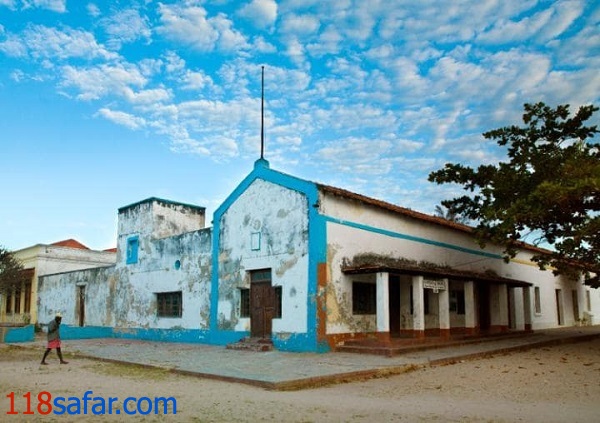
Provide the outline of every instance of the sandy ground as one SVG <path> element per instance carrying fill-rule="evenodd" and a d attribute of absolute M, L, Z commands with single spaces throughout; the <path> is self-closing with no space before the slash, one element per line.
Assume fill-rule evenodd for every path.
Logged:
<path fill-rule="evenodd" d="M 0 344 L 0 385 L 2 393 L 0 404 L 0 422 L 42 421 L 63 422 L 145 421 L 227 422 L 258 421 L 287 422 L 387 422 L 391 421 L 422 422 L 600 422 L 600 340 L 564 345 L 438 367 L 430 367 L 391 377 L 291 392 L 275 392 L 244 385 L 208 380 L 129 365 L 112 364 L 65 355 L 70 364 L 60 365 L 53 351 L 47 367 L 38 365 L 42 351 L 25 350 Z M 119 402 L 111 415 L 93 416 L 89 408 L 87 416 L 39 414 L 37 410 L 37 395 L 46 390 L 55 398 L 65 396 L 64 404 L 76 407 L 78 401 L 68 397 L 82 398 L 86 390 L 93 390 L 92 397 L 119 397 Z M 139 397 L 172 397 L 176 399 L 176 415 L 172 406 L 167 409 L 167 414 L 125 415 L 121 401 L 130 396 Z M 32 415 L 24 415 L 27 392 L 31 392 Z M 19 414 L 6 414 L 11 407 L 10 392 L 14 392 L 14 408 Z M 89 402 L 89 407 L 102 401 Z M 149 404 L 143 402 L 142 412 Z M 133 402 L 128 409 L 136 410 Z"/>

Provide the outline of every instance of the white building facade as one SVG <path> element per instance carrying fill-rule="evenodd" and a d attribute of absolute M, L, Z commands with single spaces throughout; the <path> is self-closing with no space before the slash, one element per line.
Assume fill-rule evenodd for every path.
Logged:
<path fill-rule="evenodd" d="M 436 337 L 469 336 L 516 331 L 525 331 L 594 322 L 592 317 L 600 311 L 600 291 L 540 269 L 530 259 L 535 250 L 526 248 L 508 263 L 503 260 L 500 248 L 479 248 L 468 227 L 342 190 L 293 177 L 273 170 L 262 159 L 215 212 L 212 228 L 205 228 L 204 208 L 153 198 L 120 209 L 116 265 L 42 277 L 40 287 L 40 317 L 47 319 L 56 311 L 62 311 L 65 337 L 115 336 L 157 340 L 199 342 L 223 345 L 248 337 L 270 339 L 277 349 L 292 351 L 328 351 L 351 339 L 376 338 L 386 342 L 396 337 Z"/>

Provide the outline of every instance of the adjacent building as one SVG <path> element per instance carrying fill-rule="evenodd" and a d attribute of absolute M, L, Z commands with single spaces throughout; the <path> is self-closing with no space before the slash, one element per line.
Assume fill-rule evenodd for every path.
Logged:
<path fill-rule="evenodd" d="M 205 208 L 152 198 L 119 209 L 116 262 L 112 265 L 42 276 L 39 283 L 39 319 L 48 321 L 55 312 L 63 313 L 64 337 L 116 336 L 155 340 L 196 342 L 226 345 L 247 337 L 270 339 L 278 350 L 326 352 L 351 339 L 374 338 L 386 341 L 396 337 L 450 337 L 532 330 L 591 323 L 600 310 L 600 291 L 570 279 L 540 270 L 530 257 L 540 250 L 527 244 L 515 258 L 505 263 L 500 247 L 479 248 L 471 228 L 334 187 L 311 182 L 273 170 L 263 158 L 214 213 L 212 229 L 205 227 Z"/>
<path fill-rule="evenodd" d="M 12 252 L 14 256 L 24 267 L 24 281 L 21 287 L 7 294 L 0 295 L 0 323 L 17 325 L 37 322 L 38 281 L 41 276 L 75 270 L 100 267 L 114 264 L 116 260 L 116 252 L 112 250 L 103 251 L 93 250 L 73 239 L 69 239 L 50 244 L 39 244 Z"/>

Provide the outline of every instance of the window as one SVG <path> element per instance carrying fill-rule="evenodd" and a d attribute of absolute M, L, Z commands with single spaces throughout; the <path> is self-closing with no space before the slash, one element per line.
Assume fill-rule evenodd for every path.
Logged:
<path fill-rule="evenodd" d="M 32 284 L 30 283 L 26 283 L 25 286 L 25 291 L 24 312 L 28 314 L 31 310 L 31 294 Z"/>
<path fill-rule="evenodd" d="M 157 293 L 157 317 L 182 317 L 182 291 L 177 292 Z"/>
<path fill-rule="evenodd" d="M 539 287 L 535 287 L 534 290 L 534 305 L 535 313 L 537 314 L 541 314 L 541 304 L 540 293 L 540 289 Z"/>
<path fill-rule="evenodd" d="M 281 318 L 282 316 L 282 287 L 280 286 L 276 286 L 274 288 L 275 300 L 274 309 L 275 307 L 273 319 L 274 318 Z"/>
<path fill-rule="evenodd" d="M 250 289 L 246 288 L 241 288 L 240 291 L 240 317 L 242 318 L 246 318 L 250 317 Z"/>
<path fill-rule="evenodd" d="M 357 282 L 353 282 L 352 291 L 352 306 L 353 314 L 358 315 L 376 314 L 376 285 L 372 283 Z"/>
<path fill-rule="evenodd" d="M 464 290 L 451 290 L 449 297 L 449 311 L 454 312 L 459 315 L 465 315 L 465 307 Z"/>
<path fill-rule="evenodd" d="M 271 282 L 271 269 L 263 269 L 261 270 L 254 270 L 250 272 L 251 283 L 270 282 Z"/>
<path fill-rule="evenodd" d="M 12 313 L 12 295 L 9 291 L 7 294 L 6 292 L 6 313 Z"/>
<path fill-rule="evenodd" d="M 430 306 L 429 295 L 431 290 L 427 289 L 425 289 L 423 298 L 424 300 L 424 313 L 425 315 L 429 315 L 430 313 Z"/>
<path fill-rule="evenodd" d="M 138 235 L 127 239 L 126 263 L 126 264 L 130 264 L 137 263 L 138 259 L 139 239 Z"/>
<path fill-rule="evenodd" d="M 20 289 L 17 289 L 14 294 L 14 300 L 15 302 L 14 307 L 14 311 L 16 314 L 21 312 L 21 293 Z"/>
<path fill-rule="evenodd" d="M 590 311 L 591 311 L 591 297 L 589 289 L 587 292 L 586 290 L 586 302 L 587 310 Z"/>

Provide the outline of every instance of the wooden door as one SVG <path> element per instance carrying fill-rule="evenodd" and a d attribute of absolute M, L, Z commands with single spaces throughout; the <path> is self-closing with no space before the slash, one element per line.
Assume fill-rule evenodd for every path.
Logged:
<path fill-rule="evenodd" d="M 251 296 L 250 300 L 251 316 L 251 337 L 262 338 L 270 338 L 272 333 L 272 321 L 275 311 L 275 292 L 271 285 L 270 281 L 265 282 L 256 282 L 251 284 Z"/>

